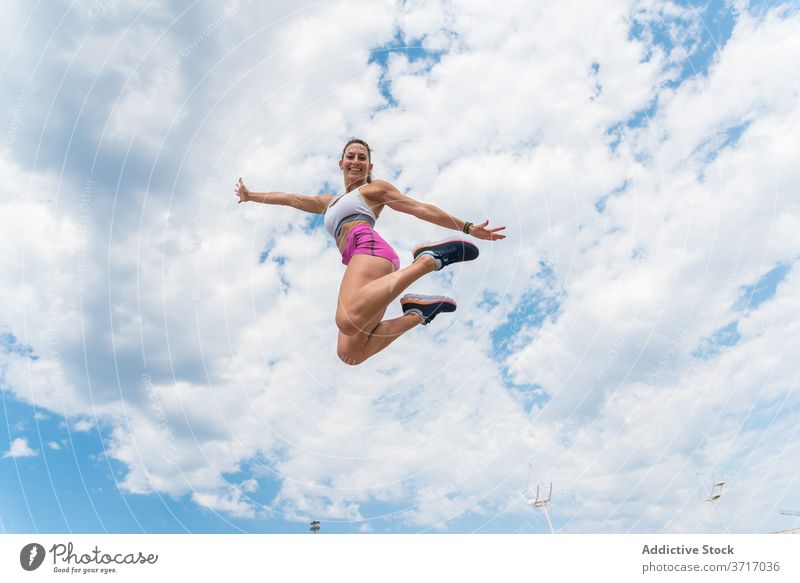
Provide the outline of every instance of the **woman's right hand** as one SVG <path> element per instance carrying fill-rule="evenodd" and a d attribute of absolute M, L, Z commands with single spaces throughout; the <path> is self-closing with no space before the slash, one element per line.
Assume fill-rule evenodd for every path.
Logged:
<path fill-rule="evenodd" d="M 243 182 L 242 178 L 240 177 L 235 187 L 235 194 L 238 196 L 239 200 L 237 204 L 251 200 L 250 195 L 250 191 Z"/>

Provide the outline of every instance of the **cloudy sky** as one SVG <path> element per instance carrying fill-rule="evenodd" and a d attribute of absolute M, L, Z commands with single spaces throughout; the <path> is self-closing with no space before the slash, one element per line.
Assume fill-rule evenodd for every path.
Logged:
<path fill-rule="evenodd" d="M 324 532 L 547 532 L 544 515 L 526 506 L 520 491 L 552 483 L 551 518 L 561 532 L 769 532 L 799 525 L 779 510 L 800 510 L 800 368 L 800 196 L 800 12 L 797 3 L 735 0 L 702 2 L 363 1 L 194 3 L 99 0 L 52 4 L 4 2 L 0 24 L 0 389 L 0 532 L 307 532 L 309 520 L 321 520 Z M 334 311 L 343 265 L 319 218 L 287 208 L 235 203 L 233 183 L 241 175 L 251 188 L 316 194 L 339 192 L 338 154 L 349 136 L 365 138 L 374 148 L 375 175 L 462 218 L 507 226 L 507 240 L 480 244 L 480 260 L 431 275 L 410 289 L 456 297 L 459 311 L 414 331 L 355 369 L 336 359 Z M 385 212 L 378 229 L 408 263 L 413 246 L 451 233 L 399 213 Z M 714 480 L 727 482 L 716 505 L 705 502 Z"/>

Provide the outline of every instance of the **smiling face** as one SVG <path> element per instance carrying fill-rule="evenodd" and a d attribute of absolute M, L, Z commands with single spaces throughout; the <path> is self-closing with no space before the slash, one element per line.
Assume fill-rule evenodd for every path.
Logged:
<path fill-rule="evenodd" d="M 345 147 L 343 156 L 339 163 L 340 168 L 343 174 L 344 183 L 347 191 L 367 183 L 367 179 L 372 169 L 372 165 L 370 161 L 370 152 L 366 146 L 357 142 L 352 142 Z"/>

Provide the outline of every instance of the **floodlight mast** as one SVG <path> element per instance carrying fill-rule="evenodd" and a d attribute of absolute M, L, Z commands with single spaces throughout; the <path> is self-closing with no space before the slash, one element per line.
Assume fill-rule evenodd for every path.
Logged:
<path fill-rule="evenodd" d="M 700 474 L 698 472 L 698 480 L 704 491 L 705 491 L 706 497 L 705 501 L 712 503 L 716 502 L 721 497 L 723 488 L 726 483 L 722 477 L 718 480 L 715 478 L 715 474 L 712 471 L 712 487 L 709 491 L 702 482 Z"/>
<path fill-rule="evenodd" d="M 540 485 L 536 486 L 535 496 L 531 499 L 530 494 L 530 489 L 526 490 L 521 493 L 522 497 L 526 504 L 533 508 L 539 508 L 543 509 L 548 525 L 551 534 L 555 534 L 555 530 L 553 526 L 549 512 L 548 505 L 551 499 L 552 493 L 552 481 L 549 485 L 549 490 L 546 497 L 540 497 Z"/>

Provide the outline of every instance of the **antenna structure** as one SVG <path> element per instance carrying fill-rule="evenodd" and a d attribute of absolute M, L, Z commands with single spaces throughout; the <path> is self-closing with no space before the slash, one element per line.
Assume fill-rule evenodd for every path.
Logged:
<path fill-rule="evenodd" d="M 714 473 L 712 473 L 712 485 L 709 491 L 703 483 L 700 475 L 698 472 L 698 480 L 702 488 L 706 495 L 705 501 L 712 503 L 716 502 L 721 497 L 723 489 L 726 483 L 722 477 L 718 480 L 716 478 Z M 702 501 L 702 494 L 701 499 Z"/>
<path fill-rule="evenodd" d="M 548 508 L 552 495 L 552 483 L 550 481 L 547 495 L 544 496 L 538 483 L 536 487 L 535 492 L 531 490 L 529 485 L 521 494 L 523 501 L 529 506 L 534 509 L 541 508 L 544 512 L 549 528 L 551 534 L 555 534 L 555 530 L 552 523 Z M 529 464 L 528 481 L 528 485 L 530 482 L 530 477 L 531 467 Z"/>

